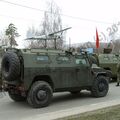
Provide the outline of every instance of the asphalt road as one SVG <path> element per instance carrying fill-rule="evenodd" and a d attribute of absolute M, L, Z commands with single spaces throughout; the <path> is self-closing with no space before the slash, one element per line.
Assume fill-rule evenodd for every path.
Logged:
<path fill-rule="evenodd" d="M 100 98 L 95 98 L 91 97 L 91 96 L 90 92 L 84 91 L 82 91 L 80 95 L 72 95 L 68 92 L 60 93 L 55 93 L 51 104 L 47 107 L 39 109 L 34 109 L 29 106 L 26 102 L 22 102 L 18 103 L 11 100 L 7 94 L 8 93 L 1 93 L 0 96 L 0 120 L 21 120 L 28 117 L 35 116 L 46 113 L 55 112 L 55 111 L 64 110 L 77 107 L 79 106 L 83 106 L 95 104 L 102 102 L 114 100 L 120 100 L 120 87 L 116 87 L 115 84 L 116 83 L 110 83 L 110 87 L 109 92 L 106 97 Z"/>

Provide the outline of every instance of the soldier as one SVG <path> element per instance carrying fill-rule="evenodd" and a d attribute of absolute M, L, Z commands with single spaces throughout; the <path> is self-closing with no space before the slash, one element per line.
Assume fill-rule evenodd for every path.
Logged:
<path fill-rule="evenodd" d="M 120 80 L 120 60 L 119 63 L 117 65 L 117 85 L 115 86 L 119 86 Z"/>

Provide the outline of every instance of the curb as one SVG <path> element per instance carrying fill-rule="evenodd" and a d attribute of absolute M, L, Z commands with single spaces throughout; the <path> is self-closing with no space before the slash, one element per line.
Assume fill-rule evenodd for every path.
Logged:
<path fill-rule="evenodd" d="M 55 120 L 62 118 L 60 119 L 72 116 L 78 117 L 76 116 L 82 113 L 96 110 L 103 108 L 104 108 L 117 105 L 120 104 L 120 100 L 118 99 L 119 100 L 114 100 L 106 102 L 103 102 L 95 104 L 87 105 L 79 107 L 72 108 L 70 109 L 62 110 L 54 112 L 46 113 L 38 115 L 37 115 L 30 117 L 28 117 L 20 120 L 34 120 L 32 119 L 37 120 L 53 120 L 57 119 Z"/>

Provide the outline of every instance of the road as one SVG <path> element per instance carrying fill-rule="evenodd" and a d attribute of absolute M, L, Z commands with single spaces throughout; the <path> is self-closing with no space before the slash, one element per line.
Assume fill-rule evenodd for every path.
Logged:
<path fill-rule="evenodd" d="M 29 106 L 26 102 L 22 102 L 18 103 L 11 100 L 7 94 L 8 93 L 0 94 L 0 120 L 20 120 L 24 118 L 26 118 L 32 116 L 36 116 L 41 114 L 41 115 L 45 113 L 56 112 L 54 111 L 64 110 L 77 107 L 80 106 L 84 107 L 83 106 L 95 104 L 102 102 L 114 100 L 120 100 L 120 87 L 116 87 L 115 84 L 116 83 L 110 83 L 110 87 L 109 92 L 106 97 L 100 98 L 95 98 L 91 97 L 91 96 L 90 92 L 84 91 L 82 91 L 80 95 L 72 95 L 68 92 L 60 93 L 55 93 L 51 104 L 47 107 L 39 109 L 34 109 Z"/>

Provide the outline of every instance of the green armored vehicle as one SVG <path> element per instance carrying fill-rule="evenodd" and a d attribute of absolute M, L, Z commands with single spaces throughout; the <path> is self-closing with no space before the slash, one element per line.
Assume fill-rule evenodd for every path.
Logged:
<path fill-rule="evenodd" d="M 99 62 L 99 66 L 105 69 L 106 70 L 107 70 L 111 71 L 112 75 L 112 78 L 116 78 L 117 76 L 117 64 L 120 60 L 120 55 L 118 54 L 109 53 L 111 52 L 111 49 L 105 49 L 103 54 L 99 54 L 98 56 Z"/>
<path fill-rule="evenodd" d="M 98 68 L 93 66 L 91 61 L 86 53 L 81 53 L 79 54 L 66 51 L 59 50 L 35 49 L 28 49 L 30 50 L 24 49 L 23 50 L 17 49 L 8 49 L 4 54 L 2 60 L 2 73 L 4 80 L 4 89 L 8 92 L 10 97 L 15 101 L 20 101 L 27 100 L 28 103 L 32 106 L 36 108 L 48 106 L 51 101 L 54 92 L 68 91 L 73 94 L 77 94 L 82 90 L 87 90 L 91 91 L 92 95 L 95 97 L 103 97 L 107 94 L 109 87 L 108 81 L 109 77 L 106 71 L 102 69 L 99 66 Z"/>

